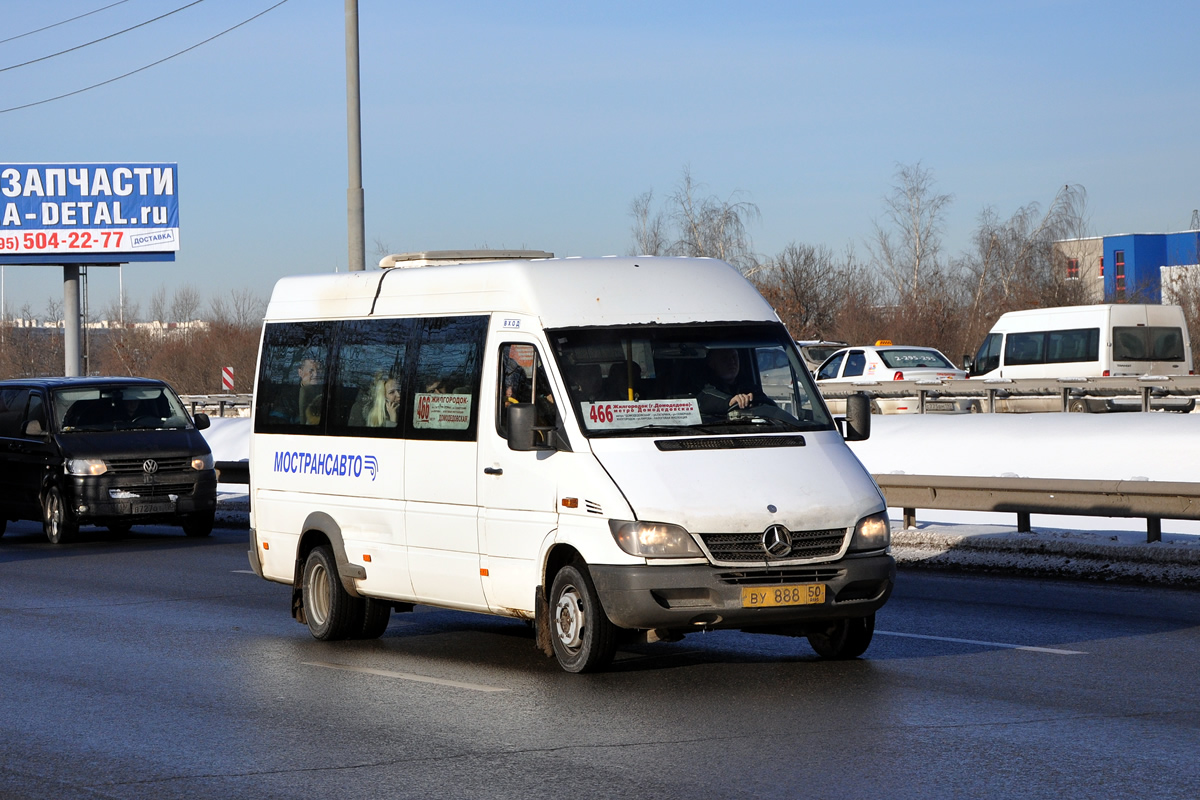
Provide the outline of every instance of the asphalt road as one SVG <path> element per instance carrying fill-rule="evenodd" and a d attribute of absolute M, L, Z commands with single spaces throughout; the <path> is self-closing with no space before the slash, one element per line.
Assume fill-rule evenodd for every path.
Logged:
<path fill-rule="evenodd" d="M 623 650 L 611 672 L 569 676 L 533 648 L 531 631 L 522 622 L 428 609 L 394 617 L 383 639 L 367 642 L 319 643 L 288 616 L 288 589 L 249 574 L 244 531 L 218 529 L 209 540 L 189 540 L 170 528 L 139 529 L 123 538 L 92 530 L 81 541 L 52 548 L 31 523 L 11 523 L 0 550 L 0 798 L 561 798 L 692 798 L 1123 797 L 1196 798 L 1200 792 L 1200 591 L 902 571 L 896 593 L 879 617 L 875 641 L 861 661 L 820 663 L 804 640 L 721 632 Z"/>

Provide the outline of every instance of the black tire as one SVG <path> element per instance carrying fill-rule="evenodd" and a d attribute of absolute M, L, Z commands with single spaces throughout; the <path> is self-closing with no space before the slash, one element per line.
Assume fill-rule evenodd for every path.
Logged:
<path fill-rule="evenodd" d="M 305 616 L 310 632 L 314 638 L 324 641 L 344 640 L 358 634 L 364 628 L 364 604 L 362 599 L 353 597 L 342 586 L 333 554 L 328 546 L 319 546 L 310 552 L 304 566 L 302 589 Z"/>
<path fill-rule="evenodd" d="M 1087 401 L 1081 398 L 1070 399 L 1068 403 L 1068 411 L 1072 413 L 1088 413 L 1090 410 Z"/>
<path fill-rule="evenodd" d="M 615 653 L 617 641 L 617 630 L 604 612 L 589 574 L 582 562 L 576 561 L 562 568 L 554 577 L 548 603 L 550 618 L 550 637 L 555 656 L 564 670 L 573 673 L 589 672 L 601 669 L 610 663 Z"/>
<path fill-rule="evenodd" d="M 353 638 L 360 639 L 377 639 L 384 633 L 388 626 L 392 609 L 390 602 L 371 598 L 366 598 L 361 601 L 363 605 L 362 623 L 357 633 Z"/>
<path fill-rule="evenodd" d="M 186 536 L 191 537 L 206 537 L 210 535 L 214 527 L 215 515 L 214 511 L 202 512 L 185 517 L 181 521 L 181 526 Z"/>
<path fill-rule="evenodd" d="M 844 619 L 836 621 L 820 632 L 810 632 L 807 637 L 812 648 L 823 660 L 847 660 L 856 658 L 862 655 L 870 645 L 873 635 L 875 623 L 875 614 L 867 617 Z"/>
<path fill-rule="evenodd" d="M 5 532 L 8 520 L 0 517 L 0 536 L 3 536 L 4 532 Z"/>
<path fill-rule="evenodd" d="M 77 535 L 79 527 L 74 514 L 67 504 L 60 489 L 56 486 L 51 486 L 46 491 L 43 497 L 43 530 L 50 543 L 57 545 L 69 541 Z"/>

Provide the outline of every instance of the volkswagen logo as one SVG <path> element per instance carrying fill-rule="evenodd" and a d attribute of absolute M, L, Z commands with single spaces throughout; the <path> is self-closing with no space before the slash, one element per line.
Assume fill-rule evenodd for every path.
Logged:
<path fill-rule="evenodd" d="M 768 555 L 777 558 L 781 558 L 790 554 L 792 549 L 792 539 L 789 531 L 783 525 L 772 525 L 765 530 L 762 539 L 762 545 Z"/>
<path fill-rule="evenodd" d="M 143 462 L 143 471 L 147 474 L 155 474 L 158 470 L 158 464 L 156 460 L 152 459 L 148 459 Z"/>

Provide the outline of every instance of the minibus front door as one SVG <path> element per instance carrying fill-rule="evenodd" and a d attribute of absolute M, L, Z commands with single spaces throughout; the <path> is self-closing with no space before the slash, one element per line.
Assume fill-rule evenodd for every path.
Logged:
<path fill-rule="evenodd" d="M 535 403 L 549 422 L 555 418 L 554 390 L 536 345 L 509 341 L 494 349 L 484 377 L 485 401 L 480 417 L 495 422 L 480 424 L 478 478 L 480 510 L 480 570 L 489 607 L 496 613 L 532 617 L 536 587 L 539 582 L 537 558 L 542 543 L 557 527 L 557 460 L 571 455 L 550 449 L 520 451 L 511 449 L 507 440 L 507 409 L 515 402 Z"/>

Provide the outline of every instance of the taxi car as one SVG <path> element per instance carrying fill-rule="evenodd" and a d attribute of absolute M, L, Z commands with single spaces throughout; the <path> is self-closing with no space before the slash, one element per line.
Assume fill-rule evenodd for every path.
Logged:
<path fill-rule="evenodd" d="M 830 355 L 816 371 L 817 384 L 819 388 L 834 384 L 967 378 L 967 373 L 957 367 L 942 353 L 935 348 L 915 346 L 894 345 L 889 340 L 880 340 L 871 346 L 844 347 Z M 872 412 L 885 414 L 916 413 L 920 410 L 918 397 L 890 398 L 876 397 L 872 399 Z M 939 398 L 926 400 L 925 410 L 935 412 L 965 413 L 979 410 L 978 401 L 970 398 Z M 826 402 L 833 413 L 843 413 L 845 403 L 842 399 L 826 397 Z"/>

